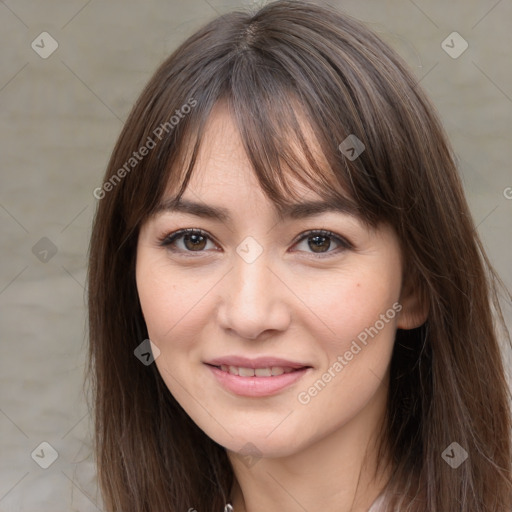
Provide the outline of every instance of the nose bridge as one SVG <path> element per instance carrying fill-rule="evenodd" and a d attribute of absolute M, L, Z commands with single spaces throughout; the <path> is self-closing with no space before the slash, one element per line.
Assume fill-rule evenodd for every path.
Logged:
<path fill-rule="evenodd" d="M 260 256 L 254 261 L 248 262 L 239 257 L 235 264 L 235 268 L 232 277 L 234 281 L 233 288 L 238 300 L 242 302 L 255 302 L 259 299 L 272 300 L 272 293 L 265 293 L 265 291 L 270 292 L 269 285 L 269 278 L 271 274 L 268 259 L 264 256 Z"/>
<path fill-rule="evenodd" d="M 236 247 L 235 266 L 235 270 L 232 277 L 235 281 L 234 288 L 242 300 L 255 300 L 265 290 L 265 286 L 271 273 L 269 267 L 270 264 L 269 251 L 264 249 L 263 245 L 252 236 L 248 236 Z"/>
<path fill-rule="evenodd" d="M 254 239 L 250 240 L 246 239 L 237 247 L 237 254 L 234 259 L 234 270 L 228 274 L 229 283 L 226 285 L 223 303 L 223 314 L 221 318 L 224 327 L 237 331 L 240 336 L 253 339 L 266 330 L 281 330 L 286 328 L 289 322 L 289 314 L 279 279 L 274 275 L 269 255 Z"/>

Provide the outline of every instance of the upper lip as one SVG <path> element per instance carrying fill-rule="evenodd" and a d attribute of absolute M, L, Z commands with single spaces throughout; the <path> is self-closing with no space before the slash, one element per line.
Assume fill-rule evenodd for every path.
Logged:
<path fill-rule="evenodd" d="M 257 368 L 280 367 L 296 369 L 306 367 L 310 367 L 310 365 L 298 362 L 275 357 L 260 357 L 251 359 L 246 357 L 233 355 L 212 359 L 206 362 L 206 364 L 217 366 L 223 365 L 256 369 Z"/>

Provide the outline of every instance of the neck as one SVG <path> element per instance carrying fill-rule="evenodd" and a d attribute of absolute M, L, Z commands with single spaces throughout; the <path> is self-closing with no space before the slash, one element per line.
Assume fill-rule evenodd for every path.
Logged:
<path fill-rule="evenodd" d="M 274 458 L 262 458 L 250 468 L 233 452 L 227 451 L 235 474 L 235 483 L 231 493 L 234 512 L 257 512 L 263 510 L 270 512 L 286 511 L 299 512 L 318 510 L 325 512 L 366 512 L 384 488 L 389 477 L 389 465 L 382 461 L 377 472 L 377 436 L 381 429 L 385 410 L 366 407 L 369 412 L 361 411 L 357 418 L 334 431 L 329 435 L 286 457 Z"/>

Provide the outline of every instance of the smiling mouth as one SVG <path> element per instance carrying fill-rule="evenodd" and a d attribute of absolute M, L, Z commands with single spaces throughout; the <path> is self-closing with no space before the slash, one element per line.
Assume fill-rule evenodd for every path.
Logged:
<path fill-rule="evenodd" d="M 242 377 L 272 377 L 303 370 L 309 368 L 307 366 L 296 368 L 277 366 L 257 368 L 253 368 L 223 365 L 208 365 L 227 373 Z"/>

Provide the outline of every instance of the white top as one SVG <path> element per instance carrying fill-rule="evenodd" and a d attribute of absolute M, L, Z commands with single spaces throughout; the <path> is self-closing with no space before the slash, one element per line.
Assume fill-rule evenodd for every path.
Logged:
<path fill-rule="evenodd" d="M 374 502 L 368 511 L 369 512 L 383 512 L 383 507 L 382 507 L 384 500 L 384 496 L 382 493 Z"/>

